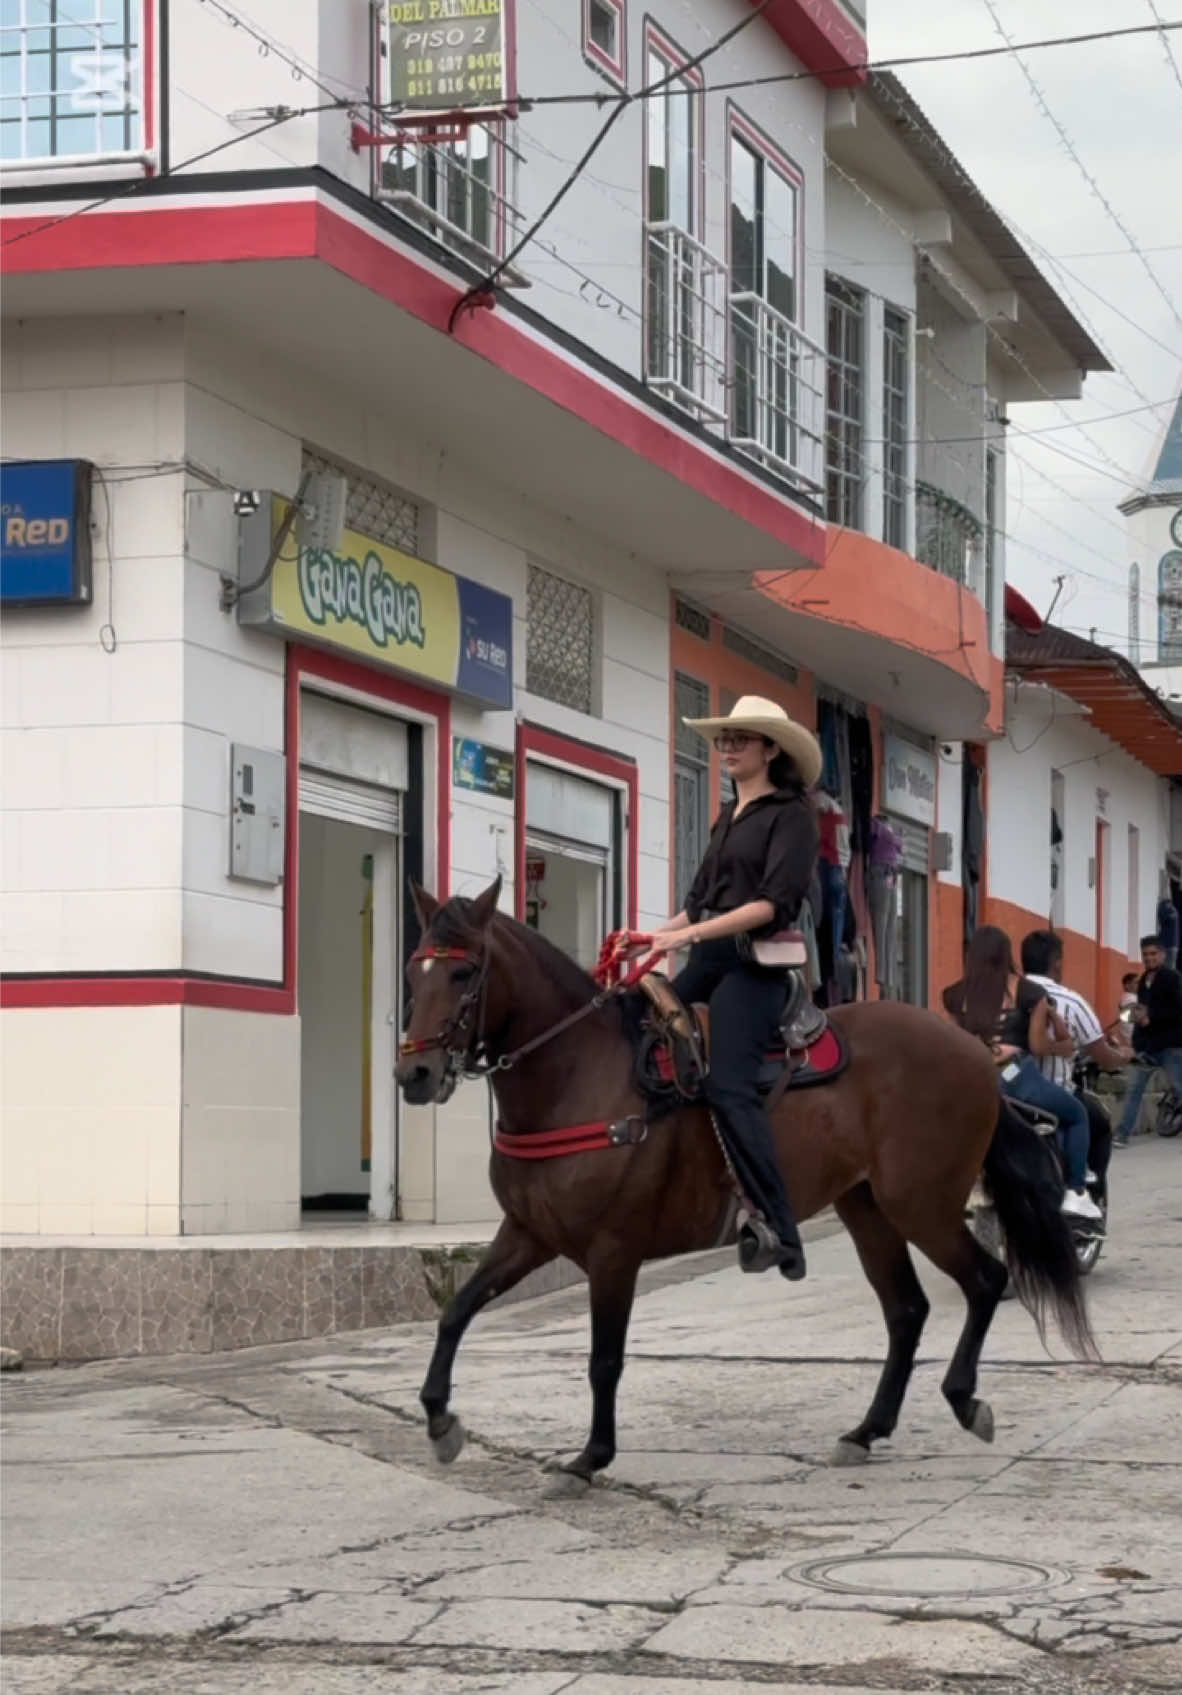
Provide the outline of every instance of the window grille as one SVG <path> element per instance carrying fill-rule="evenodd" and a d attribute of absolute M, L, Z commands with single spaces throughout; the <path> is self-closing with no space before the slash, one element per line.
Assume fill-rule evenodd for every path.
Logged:
<path fill-rule="evenodd" d="M 710 615 L 678 597 L 675 601 L 675 623 L 703 641 L 710 641 L 711 625 Z"/>
<path fill-rule="evenodd" d="M 346 463 L 305 448 L 303 455 L 303 471 L 328 472 L 346 476 L 348 480 L 346 527 L 415 557 L 419 554 L 419 507 L 414 501 Z"/>
<path fill-rule="evenodd" d="M 906 547 L 908 416 L 908 319 L 902 314 L 888 307 L 884 314 L 883 359 L 884 512 L 883 539 L 888 544 L 901 550 Z"/>
<path fill-rule="evenodd" d="M 706 850 L 709 832 L 709 777 L 710 745 L 704 736 L 684 724 L 683 719 L 707 717 L 710 711 L 710 692 L 707 684 L 679 671 L 675 674 L 674 847 L 675 904 L 681 908 Z"/>
<path fill-rule="evenodd" d="M 827 515 L 830 521 L 853 529 L 862 527 L 863 363 L 863 320 L 864 296 L 839 278 L 829 277 L 826 281 L 828 377 L 827 390 Z"/>
<path fill-rule="evenodd" d="M 9 165 L 48 159 L 111 159 L 139 152 L 144 147 L 142 37 L 144 0 L 85 0 L 63 6 L 59 0 L 5 0 L 0 28 L 0 157 Z"/>
<path fill-rule="evenodd" d="M 594 712 L 594 603 L 591 591 L 532 564 L 528 572 L 527 602 L 526 687 L 529 692 L 586 714 Z"/>

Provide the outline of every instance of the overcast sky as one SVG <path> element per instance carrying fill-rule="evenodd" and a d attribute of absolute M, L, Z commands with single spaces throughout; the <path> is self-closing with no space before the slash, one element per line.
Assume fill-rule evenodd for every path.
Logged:
<path fill-rule="evenodd" d="M 899 69 L 898 73 L 974 180 L 1015 232 L 1114 366 L 1114 374 L 1088 376 L 1082 400 L 1065 403 L 1070 417 L 1084 424 L 1029 442 L 1010 436 L 1007 576 L 1046 612 L 1059 574 L 1068 576 L 1054 621 L 1123 648 L 1127 626 L 1127 542 L 1117 503 L 1149 472 L 1182 377 L 1182 32 L 1119 41 L 1046 49 L 1023 56 L 1056 119 L 1170 298 L 1165 300 L 1070 156 L 1014 61 L 1008 58 Z M 871 57 L 973 48 L 1000 43 L 986 0 L 869 0 Z M 992 0 L 1004 30 L 1015 42 L 1151 22 L 1154 9 L 1165 19 L 1182 18 L 1182 0 Z M 1063 412 L 1049 402 L 1012 407 L 1014 429 L 1037 430 L 1066 423 Z M 1141 612 L 1142 658 L 1151 658 L 1156 625 L 1151 585 L 1146 581 Z M 1169 403 L 1122 418 L 1103 417 L 1148 402 Z"/>

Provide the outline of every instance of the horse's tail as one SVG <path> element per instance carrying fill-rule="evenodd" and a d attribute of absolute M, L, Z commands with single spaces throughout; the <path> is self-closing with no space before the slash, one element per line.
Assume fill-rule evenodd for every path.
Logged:
<path fill-rule="evenodd" d="M 1044 1342 L 1048 1308 L 1052 1309 L 1065 1342 L 1079 1358 L 1100 1358 L 1086 1308 L 1083 1282 L 1070 1225 L 1061 1211 L 1063 1185 L 1055 1157 L 1043 1137 L 1023 1121 L 1002 1098 L 994 1135 L 984 1160 L 985 1187 L 995 1206 L 1004 1235 L 1006 1262 L 1019 1296 L 1034 1318 Z"/>

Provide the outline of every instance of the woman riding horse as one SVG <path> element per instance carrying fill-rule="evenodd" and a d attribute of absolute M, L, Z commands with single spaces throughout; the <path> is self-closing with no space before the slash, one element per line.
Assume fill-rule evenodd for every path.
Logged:
<path fill-rule="evenodd" d="M 590 1290 L 592 1423 L 586 1446 L 564 1470 L 585 1484 L 616 1452 L 616 1399 L 639 1268 L 644 1261 L 710 1249 L 728 1239 L 733 1213 L 728 1172 L 704 1104 L 691 1101 L 653 1122 L 636 1080 L 635 1022 L 621 997 L 610 995 L 535 931 L 497 912 L 500 879 L 477 898 L 441 901 L 415 889 L 422 934 L 408 969 L 413 1001 L 397 1074 L 404 1097 L 414 1105 L 448 1100 L 462 1074 L 489 1076 L 499 1120 L 490 1165 L 491 1186 L 505 1214 L 493 1243 L 443 1316 L 421 1396 L 433 1449 L 442 1462 L 456 1458 L 465 1434 L 450 1406 L 453 1359 L 468 1323 L 488 1302 L 561 1254 L 586 1271 Z M 1001 1222 L 1011 1275 L 1039 1322 L 1049 1307 L 1078 1351 L 1092 1349 L 1074 1243 L 1060 1208 L 1062 1187 L 1054 1155 L 1002 1100 L 991 1058 L 980 1042 L 927 1012 L 898 1002 L 844 1006 L 830 1014 L 849 1051 L 849 1065 L 831 1083 L 798 1091 L 771 1119 L 776 1159 L 802 1219 L 832 1205 L 851 1236 L 887 1320 L 888 1354 L 867 1415 L 836 1444 L 835 1462 L 862 1461 L 895 1428 L 928 1310 L 908 1243 L 958 1283 L 968 1305 L 964 1328 L 941 1387 L 961 1427 L 991 1441 L 993 1414 L 975 1392 L 981 1348 L 1006 1280 L 1006 1269 L 980 1247 L 965 1226 L 965 1202 L 981 1167 Z"/>
<path fill-rule="evenodd" d="M 712 736 L 737 797 L 722 809 L 683 909 L 651 940 L 655 953 L 674 952 L 689 942 L 691 957 L 672 985 L 684 1004 L 709 1003 L 711 1059 L 705 1092 L 748 1198 L 766 1215 L 746 1218 L 739 1236 L 739 1263 L 744 1272 L 764 1271 L 775 1264 L 790 1281 L 805 1277 L 805 1259 L 758 1083 L 767 1052 L 776 1048 L 788 988 L 784 971 L 759 965 L 757 943 L 795 923 L 815 868 L 819 832 L 806 793 L 821 774 L 822 755 L 815 737 L 772 701 L 750 695 L 739 700 L 728 717 L 684 721 L 689 728 Z"/>

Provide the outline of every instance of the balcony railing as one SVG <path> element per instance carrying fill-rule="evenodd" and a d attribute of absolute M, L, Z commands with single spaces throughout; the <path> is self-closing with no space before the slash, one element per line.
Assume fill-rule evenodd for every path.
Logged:
<path fill-rule="evenodd" d="M 452 140 L 431 140 L 407 134 L 398 138 L 381 159 L 377 196 L 432 232 L 442 243 L 482 266 L 497 259 L 514 240 L 522 221 L 515 205 L 517 168 L 521 156 L 498 127 L 474 124 Z M 525 286 L 525 277 L 512 269 L 501 279 L 509 286 Z"/>
<path fill-rule="evenodd" d="M 959 501 L 932 485 L 917 481 L 915 486 L 916 500 L 916 557 L 924 564 L 979 594 L 983 594 L 983 526 L 973 513 Z"/>
<path fill-rule="evenodd" d="M 645 379 L 650 388 L 696 416 L 719 424 L 726 424 L 726 267 L 692 236 L 670 222 L 649 223 L 645 229 L 646 265 Z"/>
<path fill-rule="evenodd" d="M 758 295 L 747 291 L 730 296 L 731 374 L 730 438 L 734 445 L 812 488 L 819 489 L 824 485 L 825 351 Z"/>

